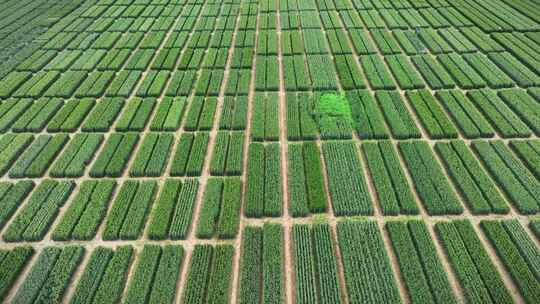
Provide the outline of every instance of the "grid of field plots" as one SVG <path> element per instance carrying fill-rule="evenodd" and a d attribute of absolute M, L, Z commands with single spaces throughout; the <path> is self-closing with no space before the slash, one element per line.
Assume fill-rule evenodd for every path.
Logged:
<path fill-rule="evenodd" d="M 4 0 L 0 6 L 0 302 L 21 303 L 539 303 L 540 290 L 540 0 Z M 340 116 L 328 120 L 312 114 L 322 94 L 341 94 L 349 102 L 353 123 Z"/>

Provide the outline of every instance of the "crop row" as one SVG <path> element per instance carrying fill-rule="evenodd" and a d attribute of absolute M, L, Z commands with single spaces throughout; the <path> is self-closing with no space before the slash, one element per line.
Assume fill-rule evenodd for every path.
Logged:
<path fill-rule="evenodd" d="M 425 87 L 421 77 L 418 73 L 408 61 L 404 55 L 394 55 L 390 56 L 386 56 L 385 59 L 400 88 L 405 90 L 410 89 L 421 89 Z"/>
<path fill-rule="evenodd" d="M 275 141 L 279 139 L 279 95 L 271 93 L 267 95 L 263 93 L 257 93 L 254 97 L 253 103 L 251 125 L 251 136 L 254 141 Z"/>
<path fill-rule="evenodd" d="M 213 154 L 210 165 L 210 173 L 213 175 L 240 175 L 242 172 L 244 147 L 245 135 L 240 132 L 234 132 L 229 134 L 228 132 L 221 131 L 217 133 Z"/>
<path fill-rule="evenodd" d="M 326 54 L 322 55 L 311 55 L 307 56 L 307 63 L 309 68 L 309 72 L 312 80 L 312 87 L 314 91 L 330 91 L 337 90 L 338 86 L 337 85 L 336 70 L 335 72 L 334 65 L 330 57 Z"/>
<path fill-rule="evenodd" d="M 390 55 L 397 54 L 401 53 L 399 45 L 396 40 L 392 37 L 391 32 L 384 30 L 373 30 L 369 32 L 372 34 L 373 40 L 383 55 Z"/>
<path fill-rule="evenodd" d="M 228 303 L 232 279 L 234 248 L 230 245 L 219 245 L 214 247 L 210 245 L 195 245 L 190 262 L 186 280 L 182 294 L 182 303 L 190 304 L 193 303 Z"/>
<path fill-rule="evenodd" d="M 173 98 L 171 97 L 165 97 L 159 104 L 153 119 L 150 125 L 150 130 L 155 131 L 176 131 L 180 126 L 181 120 L 183 116 L 186 103 L 186 98 L 180 97 Z"/>
<path fill-rule="evenodd" d="M 540 135 L 540 104 L 536 101 L 524 91 L 516 89 L 506 89 L 508 90 L 503 90 L 498 93 L 499 97 L 506 103 L 508 107 L 512 109 L 527 125 L 536 135 Z"/>
<path fill-rule="evenodd" d="M 421 90 L 417 91 L 408 91 L 406 95 L 427 132 L 431 138 L 437 139 L 446 138 L 456 138 L 458 134 L 457 130 L 445 113 L 443 109 L 429 91 L 425 90 Z"/>
<path fill-rule="evenodd" d="M 287 106 L 286 110 L 287 136 L 288 140 L 315 139 L 318 133 L 318 129 L 316 123 L 311 114 L 312 102 L 312 96 L 308 93 L 287 93 L 286 98 L 286 102 Z"/>
<path fill-rule="evenodd" d="M 10 127 L 15 132 L 38 132 L 42 130 L 47 123 L 60 108 L 64 103 L 59 99 L 40 98 L 34 102 L 20 114 Z M 0 124 L 4 126 L 3 128 L 7 128 L 7 122 L 9 114 L 5 118 L 3 116 Z M 24 101 L 18 101 L 24 104 Z"/>
<path fill-rule="evenodd" d="M 336 69 L 342 88 L 346 90 L 357 89 L 365 89 L 366 87 L 361 73 L 356 62 L 355 58 L 350 54 L 343 55 L 337 55 L 334 57 L 336 66 Z"/>
<path fill-rule="evenodd" d="M 165 169 L 167 163 L 174 138 L 173 134 L 165 133 L 148 133 L 144 138 L 139 148 L 133 163 L 130 168 L 129 174 L 136 177 L 145 176 L 161 176 Z"/>
<path fill-rule="evenodd" d="M 281 35 L 281 44 L 282 54 L 287 56 L 305 54 L 305 49 L 303 44 L 303 40 L 300 31 L 296 30 L 289 30 L 292 29 L 283 24 L 280 25 L 282 30 Z M 293 22 L 297 20 L 293 20 L 287 19 L 288 22 L 292 21 Z M 283 19 L 289 17 L 283 16 L 282 20 Z"/>
<path fill-rule="evenodd" d="M 420 72 L 431 89 L 437 90 L 440 89 L 450 89 L 455 87 L 455 82 L 445 69 L 434 59 L 426 55 L 412 56 L 411 59 L 417 70 Z"/>
<path fill-rule="evenodd" d="M 31 134 L 17 134 L 9 133 L 11 134 L 6 134 L 0 137 L 0 149 L 2 153 L 0 156 L 0 175 L 2 175 L 9 170 L 11 166 L 15 161 L 20 154 L 26 149 L 34 139 Z"/>
<path fill-rule="evenodd" d="M 456 297 L 453 293 L 448 277 L 439 258 L 431 236 L 425 223 L 421 221 L 414 220 L 410 221 L 391 221 L 386 223 L 386 230 L 388 231 L 393 249 L 396 254 L 400 270 L 412 302 L 415 303 L 457 303 Z"/>
<path fill-rule="evenodd" d="M 77 133 L 72 139 L 62 153 L 55 162 L 52 167 L 49 175 L 53 177 L 78 177 L 83 176 L 85 168 L 90 162 L 92 158 L 103 141 L 103 135 L 92 133 Z"/>
<path fill-rule="evenodd" d="M 289 211 L 292 216 L 306 216 L 310 213 L 316 213 L 325 212 L 327 208 L 327 195 L 325 187 L 319 148 L 314 142 L 305 142 L 302 144 L 289 144 L 288 149 L 288 180 L 289 206 Z"/>
<path fill-rule="evenodd" d="M 199 78 L 195 84 L 195 94 L 198 96 L 218 96 L 221 88 L 223 78 L 224 78 L 224 69 L 202 69 L 201 73 Z"/>
<path fill-rule="evenodd" d="M 394 137 L 399 139 L 416 138 L 420 138 L 421 136 L 420 131 L 406 106 L 405 102 L 401 96 L 397 91 L 376 91 L 375 96 L 381 109 L 391 133 Z"/>
<path fill-rule="evenodd" d="M 90 171 L 90 176 L 95 177 L 105 177 L 103 176 L 117 177 L 121 176 L 126 166 L 132 152 L 135 148 L 136 143 L 139 141 L 139 135 L 135 133 L 113 133 L 108 138 L 104 146 L 93 165 Z"/>
<path fill-rule="evenodd" d="M 389 141 L 383 141 L 376 143 L 365 143 L 362 145 L 368 168 L 372 178 L 382 213 L 385 215 L 410 214 L 419 214 L 419 209 L 415 201 L 406 179 L 405 173 L 401 167 L 397 153 Z"/>
<path fill-rule="evenodd" d="M 227 45 L 227 48 L 223 47 L 224 48 L 209 48 L 203 62 L 202 63 L 202 67 L 204 68 L 215 69 L 225 69 L 228 57 L 228 52 L 229 50 Z"/>
<path fill-rule="evenodd" d="M 270 55 L 278 55 L 278 36 L 276 30 L 260 30 L 258 34 L 257 55 L 267 56 Z"/>
<path fill-rule="evenodd" d="M 389 90 L 395 89 L 396 87 L 393 80 L 391 76 L 387 70 L 382 60 L 376 55 L 369 55 L 361 57 L 361 63 L 365 74 L 372 88 L 376 90 L 382 89 Z"/>
<path fill-rule="evenodd" d="M 158 189 L 156 181 L 137 181 L 129 180 L 124 182 L 115 199 L 106 220 L 103 236 L 103 240 L 112 240 L 123 239 L 121 240 L 137 239 L 141 234 L 146 221 L 147 215 L 154 201 L 155 195 Z"/>
<path fill-rule="evenodd" d="M 137 257 L 137 262 L 132 272 L 123 301 L 130 303 L 172 303 L 176 293 L 176 283 L 180 270 L 184 255 L 183 247 L 178 245 L 168 245 L 161 247 L 158 245 L 145 245 Z"/>
<path fill-rule="evenodd" d="M 37 260 L 15 294 L 11 302 L 14 303 L 38 303 L 42 302 L 53 303 L 61 303 L 70 282 L 73 273 L 82 259 L 85 249 L 81 246 L 68 246 L 63 248 L 55 247 L 47 247 L 43 249 Z"/>
<path fill-rule="evenodd" d="M 184 124 L 184 129 L 188 131 L 206 131 L 211 130 L 214 122 L 214 117 L 216 110 L 217 102 L 217 98 L 213 97 L 204 98 L 199 96 L 195 96 L 197 97 L 192 98 L 190 106 L 188 111 L 186 117 Z"/>
<path fill-rule="evenodd" d="M 116 131 L 124 132 L 127 131 L 143 131 L 155 105 L 157 101 L 153 98 L 132 98 L 127 104 L 125 109 L 120 117 L 116 123 L 115 128 Z"/>
<path fill-rule="evenodd" d="M 465 96 L 465 94 L 458 90 L 450 90 L 448 91 L 438 91 L 435 95 L 443 106 L 447 111 L 466 138 L 493 137 L 495 132 L 491 126 L 478 109 L 474 106 L 473 102 Z"/>
<path fill-rule="evenodd" d="M 435 230 L 459 282 L 466 300 L 471 302 L 486 303 L 509 303 L 513 302 L 509 291 L 505 286 L 501 277 L 491 260 L 470 222 L 466 220 L 457 220 L 449 222 L 442 222 L 435 224 Z"/>
<path fill-rule="evenodd" d="M 3 234 L 4 240 L 9 242 L 22 241 L 36 241 L 41 240 L 56 217 L 60 209 L 67 200 L 74 187 L 74 182 L 62 181 L 44 180 L 33 192 L 30 198 L 23 209 L 22 208 Z M 21 191 L 28 191 L 27 188 Z"/>
<path fill-rule="evenodd" d="M 265 223 L 263 227 L 255 227 L 249 226 L 244 229 L 242 243 L 239 290 L 239 303 L 282 303 L 284 299 L 284 289 L 283 254 L 284 250 L 283 243 L 283 228 L 278 224 Z"/>
<path fill-rule="evenodd" d="M 170 72 L 161 70 L 150 70 L 145 76 L 143 80 L 139 86 L 135 96 L 142 97 L 160 97 L 167 83 L 170 76 Z"/>
<path fill-rule="evenodd" d="M 279 91 L 279 65 L 277 56 L 273 55 L 264 56 L 258 55 L 256 60 L 255 81 L 255 89 L 258 91 Z"/>
<path fill-rule="evenodd" d="M 182 176 L 186 175 L 191 176 L 196 176 L 201 174 L 202 169 L 206 154 L 206 152 L 209 140 L 209 134 L 205 132 L 199 132 L 197 133 L 183 133 L 178 141 L 171 165 L 170 172 L 171 176 Z"/>
<path fill-rule="evenodd" d="M 449 142 L 440 142 L 435 144 L 435 149 L 441 157 L 446 168 L 452 180 L 459 190 L 463 197 L 465 202 L 473 214 L 479 214 L 496 213 L 503 214 L 509 212 L 509 208 L 505 201 L 487 174 L 482 169 L 479 163 L 463 141 L 454 140 Z"/>
<path fill-rule="evenodd" d="M 229 70 L 228 80 L 225 91 L 225 95 L 229 96 L 238 95 L 246 95 L 249 93 L 249 89 L 251 80 L 251 69 L 246 69 L 234 68 Z"/>
<path fill-rule="evenodd" d="M 95 235 L 98 227 L 101 223 L 107 212 L 112 195 L 117 183 L 111 180 L 103 180 L 97 181 L 93 180 L 91 181 L 83 181 L 80 186 L 76 196 L 70 204 L 60 221 L 56 226 L 52 234 L 52 239 L 57 241 L 76 240 L 91 240 Z"/>
<path fill-rule="evenodd" d="M 33 255 L 35 251 L 30 247 L 23 246 L 25 247 L 16 247 L 10 250 L 0 250 L 0 283 L 0 300 L 4 300 L 6 297 L 10 289 L 14 284 L 19 275 L 23 270 L 25 266 Z"/>
<path fill-rule="evenodd" d="M 481 226 L 490 241 L 494 247 L 503 264 L 512 277 L 524 299 L 528 303 L 534 303 L 540 295 L 540 287 L 538 283 L 540 276 L 540 255 L 533 241 L 516 219 L 512 220 L 501 221 L 491 220 L 482 220 Z"/>
<path fill-rule="evenodd" d="M 540 180 L 540 141 L 536 140 L 532 140 L 522 141 L 515 140 L 510 142 L 510 146 L 512 149 L 530 171 L 533 173 L 536 178 Z"/>
<path fill-rule="evenodd" d="M 212 178 L 208 180 L 204 193 L 203 199 L 196 231 L 197 237 L 207 239 L 216 235 L 222 239 L 234 238 L 238 232 L 240 219 L 241 189 L 242 183 L 238 177 L 233 177 L 229 178 Z"/>
<path fill-rule="evenodd" d="M 69 304 L 90 303 L 113 303 L 119 301 L 122 295 L 133 253 L 133 248 L 130 246 L 120 246 L 115 250 L 102 247 L 98 247 L 93 251 L 85 268 L 75 288 L 75 292 L 70 300 Z M 182 256 L 178 259 L 182 260 Z"/>
<path fill-rule="evenodd" d="M 317 303 L 318 301 L 322 303 L 342 303 L 341 298 L 342 290 L 339 283 L 338 264 L 339 263 L 336 257 L 336 247 L 330 226 L 326 224 L 316 224 L 312 225 L 298 224 L 294 224 L 292 230 L 293 249 L 292 247 L 294 272 L 295 292 L 295 299 L 297 303 Z"/>
<path fill-rule="evenodd" d="M 535 58 L 534 54 L 537 53 L 537 42 L 531 39 L 524 34 L 513 34 L 509 35 L 505 33 L 493 33 L 493 38 L 500 43 L 511 53 L 517 58 L 521 61 L 532 71 L 538 75 L 540 72 L 540 63 L 537 58 Z"/>
<path fill-rule="evenodd" d="M 531 135 L 531 131 L 506 104 L 495 92 L 485 89 L 477 90 L 467 92 L 467 96 L 478 108 L 503 137 L 527 137 Z"/>
<path fill-rule="evenodd" d="M 247 217 L 260 217 L 265 216 L 276 217 L 282 215 L 282 190 L 280 145 L 276 143 L 265 145 L 258 143 L 252 143 L 249 147 L 248 154 L 247 185 L 244 202 L 244 212 Z"/>
<path fill-rule="evenodd" d="M 326 169 L 328 177 L 328 185 L 331 196 L 334 214 L 338 216 L 351 215 L 368 215 L 373 213 L 373 208 L 371 199 L 368 192 L 365 178 L 363 174 L 363 169 L 359 159 L 358 151 L 356 146 L 353 142 L 343 141 L 337 141 L 333 142 L 323 142 L 322 149 L 326 165 Z"/>
<path fill-rule="evenodd" d="M 349 222 L 339 222 L 337 228 L 337 235 L 343 263 L 343 271 L 349 299 L 354 299 L 361 302 L 370 303 L 380 301 L 397 303 L 401 302 L 395 278 L 391 267 L 390 260 L 386 251 L 381 233 L 375 221 L 351 221 Z"/>
<path fill-rule="evenodd" d="M 238 96 L 234 97 L 230 96 L 226 96 L 223 101 L 222 110 L 219 126 L 219 130 L 245 130 L 247 123 L 247 118 L 248 100 L 247 96 Z"/>
<path fill-rule="evenodd" d="M 452 76 L 455 80 L 458 86 L 463 89 L 472 89 L 485 87 L 486 83 L 484 79 L 460 56 L 454 53 L 452 54 L 446 54 L 438 56 L 439 61 L 446 69 Z"/>
<path fill-rule="evenodd" d="M 168 179 L 164 183 L 161 190 L 152 212 L 150 222 L 148 228 L 148 238 L 156 240 L 160 240 L 168 238 L 173 239 L 185 239 L 187 235 L 192 219 L 196 196 L 200 185 L 196 179 L 188 179 L 184 181 Z"/>
<path fill-rule="evenodd" d="M 360 139 L 383 139 L 388 138 L 388 133 L 384 124 L 384 120 L 381 112 L 375 101 L 375 100 L 369 92 L 365 90 L 361 90 L 357 91 L 348 91 L 346 94 L 352 113 L 352 117 L 354 121 L 353 125 Z"/>
<path fill-rule="evenodd" d="M 8 182 L 4 182 L 0 183 L 0 202 L 2 206 L 2 210 L 0 212 L 0 229 L 4 227 L 15 211 L 22 203 L 34 187 L 34 183 L 31 181 L 24 180 L 26 181 L 22 181 L 14 183 Z"/>
<path fill-rule="evenodd" d="M 505 146 L 502 141 L 473 141 L 472 147 L 482 161 L 488 171 L 499 186 L 506 194 L 511 203 L 517 208 L 520 213 L 527 214 L 532 214 L 537 213 L 540 209 L 540 187 L 539 182 L 529 170 L 514 156 L 509 148 Z"/>
<path fill-rule="evenodd" d="M 415 186 L 415 188 L 429 215 L 460 214 L 464 211 L 456 195 L 427 143 L 418 141 L 412 142 L 401 142 L 398 146 Z"/>
<path fill-rule="evenodd" d="M 283 74 L 285 89 L 289 91 L 301 91 L 308 90 L 311 86 L 311 81 L 305 62 L 305 58 L 301 55 L 294 55 L 290 56 L 283 56 Z"/>
<path fill-rule="evenodd" d="M 196 75 L 196 71 L 192 70 L 188 70 L 184 71 L 177 71 L 172 75 L 171 80 L 165 92 L 165 96 L 188 96 L 191 92 L 195 81 Z"/>

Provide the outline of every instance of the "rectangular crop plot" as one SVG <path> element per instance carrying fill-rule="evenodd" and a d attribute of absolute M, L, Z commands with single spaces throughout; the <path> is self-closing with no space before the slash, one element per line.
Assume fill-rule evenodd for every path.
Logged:
<path fill-rule="evenodd" d="M 32 193 L 29 200 L 25 206 L 17 215 L 5 231 L 3 235 L 3 239 L 9 242 L 24 241 L 37 241 L 41 240 L 48 230 L 50 226 L 56 217 L 60 209 L 65 203 L 70 195 L 74 187 L 74 183 L 70 181 L 64 181 L 44 180 Z"/>
<path fill-rule="evenodd" d="M 239 178 L 234 177 L 228 178 L 212 178 L 208 180 L 204 194 L 197 227 L 196 230 L 196 237 L 204 239 L 208 239 L 216 235 L 222 239 L 227 239 L 234 238 L 238 232 L 240 218 L 241 190 L 242 184 Z"/>
<path fill-rule="evenodd" d="M 350 215 L 369 215 L 373 213 L 372 200 L 367 190 L 367 186 L 359 158 L 357 147 L 353 142 L 343 141 L 323 142 L 322 149 L 326 165 L 326 169 L 328 177 L 329 191 L 331 195 L 333 211 L 337 216 Z"/>
<path fill-rule="evenodd" d="M 367 301 L 371 298 L 384 299 L 384 302 L 399 302 L 400 298 L 395 278 L 393 274 L 388 255 L 384 246 L 382 237 L 376 222 L 372 221 L 352 221 L 338 223 L 337 230 L 338 243 L 343 259 L 344 276 L 348 289 L 348 293 L 349 299 L 357 299 L 360 301 Z"/>
<path fill-rule="evenodd" d="M 122 239 L 126 240 L 139 238 L 142 233 L 147 217 L 153 203 L 158 186 L 155 181 L 144 181 L 140 182 L 132 180 L 128 180 L 122 185 L 107 217 L 103 234 L 103 239 L 108 240 Z"/>
<path fill-rule="evenodd" d="M 97 157 L 90 171 L 90 176 L 95 177 L 105 177 L 103 176 L 117 177 L 121 176 L 134 149 L 136 144 L 139 140 L 139 135 L 136 133 L 112 133 L 108 138 L 103 148 Z"/>
<path fill-rule="evenodd" d="M 449 182 L 445 176 L 440 165 L 437 162 L 428 144 L 422 141 L 415 141 L 413 142 L 401 142 L 398 146 L 413 180 L 416 189 L 425 206 L 426 210 L 430 215 L 447 214 L 460 214 L 464 211 Z"/>
<path fill-rule="evenodd" d="M 148 230 L 148 237 L 153 240 L 172 239 L 186 239 L 188 230 L 192 221 L 194 205 L 199 186 L 197 179 L 188 179 L 184 181 L 173 179 L 166 179 L 162 186 L 159 197 L 156 201 L 151 215 Z"/>
<path fill-rule="evenodd" d="M 322 163 L 320 150 L 314 142 L 305 142 L 302 144 L 290 144 L 288 147 L 288 167 L 289 211 L 294 217 L 306 216 L 310 213 L 317 213 L 326 212 L 328 203 L 322 168 Z"/>
<path fill-rule="evenodd" d="M 93 238 L 107 211 L 111 197 L 116 186 L 115 182 L 111 180 L 102 180 L 98 181 L 92 180 L 82 182 L 74 199 L 58 224 L 56 225 L 52 235 L 52 239 L 61 241 L 72 240 L 88 240 Z"/>
<path fill-rule="evenodd" d="M 249 147 L 248 156 L 247 183 L 244 204 L 244 214 L 249 217 L 261 217 L 263 216 L 276 217 L 281 216 L 283 207 L 282 195 L 281 164 L 280 145 L 276 143 L 266 145 L 259 143 L 253 143 Z"/>

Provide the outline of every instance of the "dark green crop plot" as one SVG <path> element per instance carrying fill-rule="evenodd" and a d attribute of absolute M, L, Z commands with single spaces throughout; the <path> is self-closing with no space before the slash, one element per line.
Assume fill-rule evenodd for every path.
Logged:
<path fill-rule="evenodd" d="M 511 150 L 501 141 L 474 141 L 472 147 L 479 156 L 488 171 L 499 186 L 506 194 L 513 205 L 523 214 L 533 214 L 538 212 L 540 205 L 539 181 L 534 176 L 514 155 L 512 155 Z"/>
<path fill-rule="evenodd" d="M 158 199 L 156 201 L 156 205 L 153 209 L 150 222 L 148 229 L 148 237 L 151 239 L 160 240 L 169 238 L 172 239 L 185 239 L 192 220 L 194 206 L 199 184 L 196 179 L 188 179 L 184 181 L 173 179 L 167 179 L 164 183 Z"/>
<path fill-rule="evenodd" d="M 245 138 L 244 134 L 240 132 L 234 132 L 230 133 L 225 131 L 220 131 L 217 135 L 212 158 L 211 157 L 210 169 L 210 173 L 217 176 L 230 175 L 240 175 L 242 172 L 244 144 Z"/>
<path fill-rule="evenodd" d="M 230 239 L 235 237 L 238 232 L 240 217 L 240 208 L 241 188 L 242 184 L 239 178 L 234 177 L 228 178 L 213 178 L 209 179 L 204 193 L 202 206 L 200 211 L 196 234 L 198 238 L 208 239 L 216 235 L 220 238 L 225 239 Z"/>
<path fill-rule="evenodd" d="M 74 183 L 71 181 L 64 181 L 44 180 L 32 193 L 29 200 L 25 206 L 17 215 L 8 227 L 3 236 L 4 241 L 14 242 L 23 240 L 27 241 L 38 241 L 42 239 L 57 215 L 60 209 L 65 203 L 74 188 Z"/>
<path fill-rule="evenodd" d="M 182 176 L 186 175 L 191 176 L 197 176 L 201 175 L 203 164 L 205 157 L 209 140 L 209 134 L 206 132 L 200 132 L 196 133 L 183 133 L 176 144 L 176 150 L 172 158 L 172 163 L 170 169 L 171 176 Z"/>
<path fill-rule="evenodd" d="M 401 142 L 398 146 L 413 180 L 415 188 L 419 195 L 429 215 L 448 214 L 460 214 L 464 211 L 448 180 L 444 174 L 431 149 L 427 143 L 422 141 L 416 141 L 412 142 Z"/>
<path fill-rule="evenodd" d="M 24 281 L 12 300 L 13 303 L 38 303 L 42 302 L 51 303 L 60 303 L 69 284 L 74 271 L 80 262 L 84 252 L 84 248 L 80 246 L 68 246 L 61 249 L 60 247 L 47 247 L 43 250 Z"/>
<path fill-rule="evenodd" d="M 449 281 L 439 257 L 437 255 L 433 241 L 425 223 L 418 221 L 391 221 L 386 224 L 386 228 L 389 233 L 393 248 L 396 254 L 400 269 L 405 281 L 412 303 L 425 303 L 429 302 L 440 303 L 458 303 L 452 291 Z"/>
<path fill-rule="evenodd" d="M 350 215 L 369 215 L 373 213 L 372 200 L 367 190 L 367 186 L 360 161 L 358 151 L 356 146 L 353 142 L 341 141 L 325 142 L 322 147 L 328 178 L 329 190 L 332 201 L 333 211 L 337 216 Z"/>
<path fill-rule="evenodd" d="M 86 167 L 90 162 L 103 141 L 103 135 L 94 133 L 80 133 L 75 135 L 63 152 L 54 163 L 49 174 L 53 177 L 79 177 L 83 175 Z"/>
<path fill-rule="evenodd" d="M 378 143 L 366 143 L 362 146 L 377 195 L 382 213 L 386 215 L 409 214 L 418 214 L 419 211 L 407 182 L 404 171 L 401 167 L 397 153 L 391 143 L 387 141 L 383 141 Z"/>
<path fill-rule="evenodd" d="M 136 156 L 130 168 L 129 174 L 133 177 L 150 176 L 160 176 L 164 173 L 165 167 L 167 163 L 174 138 L 172 134 L 166 133 L 148 133 L 143 140 L 140 146 Z"/>
<path fill-rule="evenodd" d="M 338 223 L 337 230 L 338 242 L 343 260 L 345 283 L 347 287 L 349 299 L 356 299 L 362 302 L 378 302 L 375 299 L 396 303 L 401 302 L 395 278 L 392 271 L 389 258 L 384 245 L 382 237 L 376 222 L 370 221 L 352 221 Z"/>
<path fill-rule="evenodd" d="M 232 272 L 232 261 L 234 250 L 232 246 L 228 245 L 219 245 L 214 247 L 210 245 L 195 245 L 189 266 L 188 276 L 182 294 L 182 303 L 227 303 L 229 300 L 229 293 L 227 292 L 230 288 Z"/>
<path fill-rule="evenodd" d="M 249 217 L 260 217 L 264 216 L 277 217 L 282 214 L 282 186 L 280 160 L 281 159 L 280 150 L 280 145 L 276 143 L 265 145 L 258 143 L 252 143 L 249 148 L 248 155 L 247 182 L 247 188 L 245 193 L 244 208 L 244 214 Z"/>
<path fill-rule="evenodd" d="M 141 182 L 129 180 L 122 185 L 107 217 L 103 234 L 104 240 L 112 240 L 119 239 L 126 240 L 139 238 L 141 234 L 154 199 L 158 186 L 155 181 L 143 181 Z"/>
<path fill-rule="evenodd" d="M 306 142 L 302 144 L 290 144 L 288 148 L 288 179 L 289 183 L 288 186 L 290 203 L 289 212 L 294 216 L 305 216 L 309 213 L 319 213 L 327 211 L 327 192 L 325 188 L 320 150 L 314 142 Z"/>
<path fill-rule="evenodd" d="M 112 133 L 108 138 L 102 150 L 94 162 L 89 174 L 93 177 L 105 177 L 103 176 L 117 177 L 121 176 L 127 164 L 136 144 L 139 140 L 139 134 L 135 133 Z"/>
<path fill-rule="evenodd" d="M 281 225 L 277 224 L 266 224 L 262 227 L 249 227 L 245 228 L 242 244 L 242 253 L 241 257 L 242 265 L 240 269 L 240 280 L 239 303 L 283 303 L 283 286 L 284 282 L 283 271 L 283 229 Z"/>
<path fill-rule="evenodd" d="M 77 195 L 73 200 L 61 220 L 56 226 L 51 237 L 55 240 L 87 240 L 91 239 L 96 235 L 96 231 L 106 214 L 116 183 L 111 180 L 105 180 L 97 181 L 94 180 L 81 182 Z"/>
<path fill-rule="evenodd" d="M 466 299 L 472 302 L 487 303 L 508 303 L 512 302 L 510 294 L 503 282 L 493 263 L 481 243 L 471 223 L 465 220 L 459 220 L 450 222 L 440 222 L 435 225 L 435 229 L 448 257 L 451 265 L 463 290 Z"/>
<path fill-rule="evenodd" d="M 17 162 L 14 163 L 8 175 L 13 178 L 34 177 L 41 177 L 62 148 L 69 139 L 69 135 L 65 134 L 59 134 L 57 135 L 40 135 L 24 153 L 20 157 Z"/>

